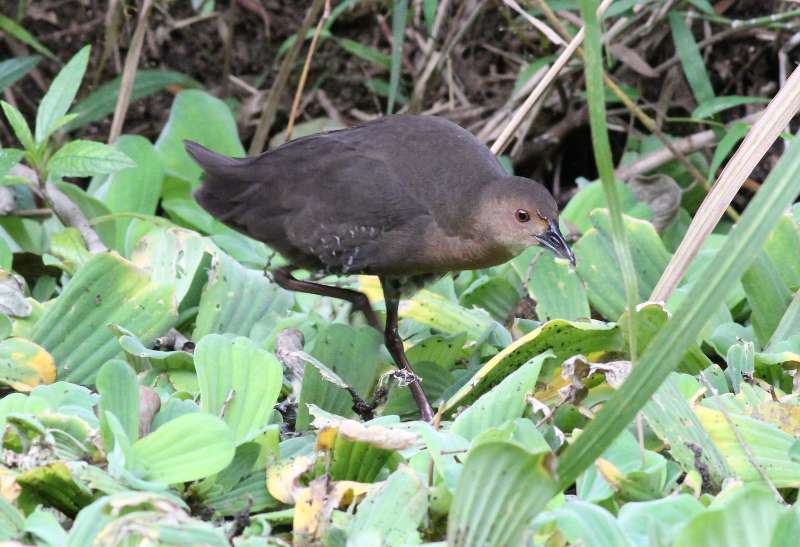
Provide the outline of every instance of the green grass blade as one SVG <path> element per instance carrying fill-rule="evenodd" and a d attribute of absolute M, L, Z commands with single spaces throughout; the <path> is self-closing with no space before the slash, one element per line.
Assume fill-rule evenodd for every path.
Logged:
<path fill-rule="evenodd" d="M 690 30 L 680 13 L 671 12 L 669 18 L 673 39 L 677 53 L 681 61 L 682 68 L 698 104 L 706 103 L 716 97 L 698 46 Z"/>
<path fill-rule="evenodd" d="M 46 56 L 55 61 L 60 60 L 46 46 L 39 41 L 24 28 L 8 17 L 0 15 L 0 31 L 7 34 L 21 42 L 26 44 L 41 54 Z"/>
<path fill-rule="evenodd" d="M 695 284 L 671 319 L 650 343 L 627 380 L 562 456 L 558 471 L 562 488 L 571 484 L 581 472 L 593 463 L 631 421 L 671 372 L 676 368 L 689 345 L 695 342 L 697 334 L 735 283 L 753 262 L 780 216 L 774 213 L 788 207 L 800 192 L 800 143 L 794 140 L 730 234 L 712 262 L 701 275 L 704 283 Z"/>
<path fill-rule="evenodd" d="M 581 11 L 586 30 L 585 47 L 585 72 L 592 141 L 595 158 L 610 212 L 614 251 L 621 270 L 625 288 L 627 307 L 632 311 L 638 302 L 638 283 L 622 215 L 622 206 L 614 175 L 614 169 L 607 128 L 605 102 L 605 88 L 603 82 L 602 44 L 599 20 L 596 14 L 597 7 L 595 0 L 581 0 Z M 635 342 L 631 342 L 631 360 L 635 361 L 636 352 Z M 629 321 L 633 322 L 632 316 L 636 314 L 629 314 Z M 630 331 L 634 332 L 633 325 L 629 325 Z"/>
<path fill-rule="evenodd" d="M 406 19 L 408 8 L 408 0 L 395 0 L 392 18 L 392 48 L 389 92 L 387 110 L 387 114 L 392 114 L 399 89 L 400 81 L 400 72 L 402 61 L 402 52 L 406 23 Z"/>

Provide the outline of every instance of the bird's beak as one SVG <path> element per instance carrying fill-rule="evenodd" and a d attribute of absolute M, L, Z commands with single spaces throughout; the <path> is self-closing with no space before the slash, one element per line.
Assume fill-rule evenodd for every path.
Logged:
<path fill-rule="evenodd" d="M 550 221 L 548 230 L 539 235 L 535 236 L 540 246 L 547 248 L 554 253 L 558 257 L 567 259 L 574 268 L 576 261 L 574 254 L 565 240 L 556 222 Z"/>

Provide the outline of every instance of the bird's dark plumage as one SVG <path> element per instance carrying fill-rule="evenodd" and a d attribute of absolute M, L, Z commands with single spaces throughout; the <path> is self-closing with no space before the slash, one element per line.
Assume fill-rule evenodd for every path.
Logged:
<path fill-rule="evenodd" d="M 451 238 L 464 242 L 486 240 L 473 218 L 481 194 L 492 181 L 510 179 L 492 153 L 470 133 L 445 119 L 426 116 L 391 116 L 353 128 L 303 137 L 254 158 L 233 159 L 213 152 L 194 143 L 186 142 L 187 150 L 206 173 L 195 196 L 198 202 L 216 218 L 252 237 L 265 242 L 302 267 L 338 273 L 365 273 L 407 275 L 425 271 L 442 273 L 467 267 L 474 256 L 448 257 L 449 253 L 476 254 L 470 245 L 436 244 L 437 235 L 446 242 Z M 533 193 L 541 193 L 541 205 L 552 218 L 558 217 L 554 202 L 543 186 L 521 178 Z M 493 256 L 475 262 L 475 267 L 491 266 Z M 497 264 L 511 256 L 498 256 Z M 424 244 L 432 240 L 434 249 Z"/>
<path fill-rule="evenodd" d="M 187 141 L 186 150 L 205 171 L 201 186 L 194 195 L 199 203 L 217 219 L 281 252 L 293 265 L 276 272 L 275 280 L 286 288 L 347 299 L 366 315 L 372 325 L 379 326 L 367 300 L 362 293 L 293 279 L 291 269 L 302 268 L 340 274 L 360 273 L 380 275 L 387 305 L 386 344 L 398 364 L 410 371 L 397 330 L 397 303 L 402 292 L 448 271 L 480 268 L 501 264 L 530 245 L 541 245 L 574 262 L 574 257 L 557 227 L 558 212 L 555 200 L 541 184 L 525 178 L 509 176 L 492 153 L 471 133 L 444 119 L 430 116 L 391 116 L 352 128 L 300 138 L 256 157 L 234 160 Z M 430 409 L 417 381 L 410 385 L 425 420 L 430 418 Z"/>

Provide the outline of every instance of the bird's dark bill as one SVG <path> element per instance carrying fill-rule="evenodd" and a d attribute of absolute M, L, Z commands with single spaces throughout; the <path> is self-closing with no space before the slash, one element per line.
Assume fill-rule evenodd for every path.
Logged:
<path fill-rule="evenodd" d="M 573 267 L 575 266 L 576 260 L 574 255 L 555 222 L 550 222 L 549 230 L 535 237 L 541 246 L 546 248 L 553 252 L 558 257 L 567 259 Z"/>

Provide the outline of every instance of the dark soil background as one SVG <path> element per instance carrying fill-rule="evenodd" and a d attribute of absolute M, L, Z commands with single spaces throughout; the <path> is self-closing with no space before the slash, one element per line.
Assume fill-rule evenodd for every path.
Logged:
<path fill-rule="evenodd" d="M 149 14 L 140 68 L 170 69 L 192 77 L 215 95 L 229 100 L 238 113 L 240 135 L 246 147 L 251 139 L 263 102 L 279 68 L 281 47 L 298 29 L 311 1 L 263 0 L 217 1 L 195 10 L 195 2 L 158 0 Z M 419 110 L 448 117 L 490 142 L 498 133 L 482 134 L 492 116 L 508 106 L 516 79 L 527 64 L 559 50 L 500 0 L 451 2 L 434 48 L 452 45 L 448 60 L 430 77 Z M 363 0 L 341 13 L 321 41 L 313 58 L 297 123 L 327 116 L 347 126 L 386 113 L 386 98 L 368 87 L 369 80 L 389 81 L 388 70 L 345 51 L 337 41 L 345 38 L 390 55 L 392 1 Z M 84 44 L 93 44 L 92 59 L 79 98 L 120 74 L 141 3 L 121 0 L 3 0 L 2 14 L 14 19 L 65 62 Z M 580 64 L 576 61 L 567 67 L 527 129 L 524 141 L 508 149 L 517 173 L 549 182 L 563 203 L 569 199 L 576 177 L 595 178 Z M 639 95 L 639 105 L 660 123 L 663 131 L 678 138 L 707 128 L 675 119 L 688 117 L 696 105 L 676 58 L 665 7 L 680 4 L 692 10 L 691 2 L 645 2 L 610 46 L 621 44 L 656 74 L 647 75 L 633 63 L 617 62 L 607 69 L 616 80 Z M 778 90 L 781 73 L 778 53 L 784 53 L 790 71 L 797 58 L 794 39 L 800 22 L 791 18 L 779 26 L 742 28 L 697 18 L 692 26 L 697 41 L 712 39 L 702 50 L 716 94 L 770 97 Z M 427 31 L 420 1 L 411 0 L 404 44 L 401 92 L 408 95 L 425 67 Z M 156 139 L 167 117 L 172 99 L 179 89 L 166 89 L 131 104 L 123 130 Z M 60 65 L 45 58 L 33 73 L 4 92 L 4 99 L 17 105 L 29 120 Z M 741 21 L 790 10 L 796 6 L 786 1 L 720 0 L 711 3 L 720 17 Z M 628 139 L 646 134 L 618 102 L 609 105 L 613 144 L 619 157 Z M 285 130 L 306 53 L 305 48 L 297 59 L 281 99 L 272 134 Z M 30 49 L 0 32 L 0 59 L 32 53 Z M 111 117 L 78 130 L 80 137 L 106 140 Z M 756 104 L 726 110 L 718 119 L 724 121 L 739 118 L 762 107 Z M 8 127 L 0 121 L 0 138 L 5 146 L 15 143 Z M 774 159 L 769 156 L 753 177 L 763 179 Z M 479 6 L 480 14 L 467 26 L 471 12 Z M 620 20 L 613 17 L 606 20 L 607 30 Z M 577 23 L 575 13 L 558 12 Z"/>

